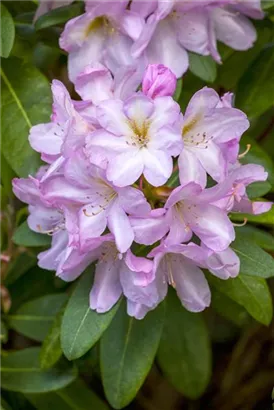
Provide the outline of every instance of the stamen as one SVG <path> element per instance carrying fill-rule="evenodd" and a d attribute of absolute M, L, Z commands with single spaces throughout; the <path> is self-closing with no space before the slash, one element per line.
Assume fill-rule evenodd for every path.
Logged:
<path fill-rule="evenodd" d="M 247 144 L 246 149 L 244 152 L 238 155 L 238 159 L 240 159 L 244 157 L 249 151 L 251 148 L 251 144 Z"/>
<path fill-rule="evenodd" d="M 40 224 L 38 224 L 37 226 L 37 230 L 38 229 L 40 233 L 50 235 L 48 236 L 52 236 L 56 231 L 57 233 L 60 229 L 64 229 L 64 224 L 57 225 L 56 227 L 50 230 L 43 230 Z"/>
<path fill-rule="evenodd" d="M 245 226 L 248 220 L 247 218 L 244 218 L 244 221 L 241 223 L 233 223 L 233 225 L 237 227 L 241 227 Z"/>

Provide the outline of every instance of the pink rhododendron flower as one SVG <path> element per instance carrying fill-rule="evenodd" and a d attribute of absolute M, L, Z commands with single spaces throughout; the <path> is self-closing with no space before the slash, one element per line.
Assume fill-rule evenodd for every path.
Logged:
<path fill-rule="evenodd" d="M 75 81 L 78 75 L 84 71 L 85 67 L 92 63 L 101 62 L 114 72 L 121 67 L 127 65 L 132 65 L 135 61 L 131 55 L 130 50 L 134 41 L 139 37 L 144 25 L 144 20 L 139 14 L 125 9 L 126 4 L 122 4 L 118 1 L 106 2 L 98 1 L 91 7 L 87 7 L 86 13 L 69 21 L 66 25 L 60 39 L 60 47 L 69 52 L 68 68 L 71 81 Z"/>
<path fill-rule="evenodd" d="M 223 280 L 236 277 L 240 269 L 240 261 L 230 245 L 235 239 L 234 225 L 228 216 L 230 212 L 258 213 L 267 212 L 273 205 L 269 202 L 249 200 L 246 188 L 250 183 L 267 180 L 267 174 L 262 166 L 253 164 L 242 165 L 241 160 L 246 153 L 239 154 L 240 138 L 249 125 L 245 114 L 232 106 L 232 94 L 227 93 L 221 98 L 213 89 L 203 88 L 192 97 L 185 112 L 181 114 L 179 105 L 172 98 L 176 84 L 174 75 L 169 68 L 159 65 L 149 65 L 141 78 L 139 66 L 128 65 L 114 74 L 99 61 L 89 62 L 75 78 L 75 88 L 82 100 L 72 101 L 65 87 L 58 81 L 53 82 L 53 111 L 50 123 L 35 125 L 30 132 L 30 143 L 47 164 L 41 167 L 35 177 L 13 179 L 13 190 L 18 198 L 29 205 L 28 225 L 34 232 L 52 235 L 51 247 L 38 255 L 38 263 L 41 268 L 52 270 L 65 281 L 75 280 L 91 263 L 96 263 L 95 278 L 90 294 L 90 307 L 99 313 L 108 311 L 116 304 L 122 295 L 126 298 L 128 315 L 141 319 L 165 298 L 169 285 L 175 288 L 178 296 L 186 309 L 195 312 L 203 311 L 210 303 L 211 294 L 203 269 Z M 96 1 L 87 5 L 87 13 L 65 30 L 71 43 L 82 45 L 82 22 L 88 15 L 96 16 L 100 34 L 102 19 L 99 10 L 106 12 L 107 1 L 99 7 Z M 154 2 L 139 9 L 143 19 L 157 16 L 160 24 L 172 24 L 166 20 L 174 6 L 173 2 Z M 111 12 L 118 27 L 125 36 L 122 26 L 128 17 L 127 1 L 114 2 L 114 8 Z M 191 3 L 185 2 L 186 14 L 194 12 Z M 217 2 L 212 2 L 207 12 L 216 11 Z M 248 8 L 241 5 L 241 9 L 246 13 Z M 256 6 L 250 13 L 256 15 Z M 76 58 L 80 49 L 74 49 Z M 137 90 L 142 82 L 142 92 Z"/>
<path fill-rule="evenodd" d="M 216 44 L 218 40 L 237 50 L 245 50 L 251 48 L 256 39 L 256 31 L 249 19 L 245 15 L 255 18 L 262 18 L 263 14 L 260 8 L 260 2 L 256 0 L 244 2 L 230 0 L 218 1 L 209 0 L 192 2 L 188 1 L 172 0 L 167 2 L 157 1 L 148 2 L 133 0 L 131 10 L 137 11 L 147 19 L 141 34 L 133 46 L 132 53 L 136 59 L 144 53 L 149 63 L 165 64 L 179 77 L 188 69 L 188 51 L 203 55 L 211 55 L 217 62 L 221 61 Z"/>
<path fill-rule="evenodd" d="M 143 174 L 149 183 L 155 186 L 163 185 L 172 174 L 172 156 L 177 156 L 182 150 L 182 139 L 176 127 L 176 123 L 179 117 L 179 106 L 169 97 L 158 97 L 153 100 L 142 94 L 138 93 L 125 101 L 117 100 L 107 100 L 98 105 L 97 112 L 97 118 L 102 128 L 95 131 L 88 136 L 86 151 L 93 163 L 93 155 L 98 154 L 97 158 L 101 156 L 101 160 L 98 165 L 105 165 L 107 178 L 116 185 L 121 187 L 132 184 Z"/>

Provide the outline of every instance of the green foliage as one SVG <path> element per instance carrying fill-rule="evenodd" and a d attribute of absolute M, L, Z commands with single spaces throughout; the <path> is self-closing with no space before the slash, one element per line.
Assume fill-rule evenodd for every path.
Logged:
<path fill-rule="evenodd" d="M 164 327 L 157 357 L 160 366 L 164 373 L 177 390 L 186 396 L 193 399 L 199 397 L 204 391 L 209 383 L 211 372 L 211 352 L 208 332 L 201 314 L 197 313 L 191 313 L 184 309 L 175 292 L 171 291 L 168 295 L 167 304 L 167 309 Z"/>
<path fill-rule="evenodd" d="M 236 240 L 231 244 L 231 248 L 234 250 L 240 259 L 240 268 L 242 274 L 246 274 L 252 276 L 257 276 L 263 278 L 269 278 L 274 276 L 274 262 L 273 257 L 260 248 L 257 244 L 250 240 L 244 237 L 240 234 L 238 234 Z"/>
<path fill-rule="evenodd" d="M 115 317 L 101 339 L 100 354 L 102 380 L 106 396 L 110 404 L 116 409 L 123 408 L 133 400 L 144 381 L 152 365 L 159 343 L 162 331 L 164 319 L 164 304 L 159 305 L 156 309 L 148 313 L 143 320 L 137 320 L 127 315 L 125 301 L 123 300 Z"/>
<path fill-rule="evenodd" d="M 28 140 L 28 136 L 30 127 L 36 124 L 49 121 L 51 109 L 51 96 L 49 84 L 46 78 L 35 68 L 27 64 L 23 64 L 21 60 L 15 58 L 11 58 L 2 62 L 1 72 L 2 86 L 2 133 L 3 137 L 2 144 L 2 151 L 5 158 L 13 170 L 21 177 L 27 176 L 30 174 L 35 174 L 40 163 L 39 156 L 30 146 Z M 20 72 L 20 77 L 17 73 Z"/>
<path fill-rule="evenodd" d="M 213 83 L 215 81 L 217 74 L 217 67 L 216 63 L 212 58 L 211 56 L 203 56 L 189 52 L 189 68 L 192 73 L 203 80 L 209 83 Z"/>
<path fill-rule="evenodd" d="M 246 225 L 246 226 L 236 228 L 235 230 L 236 232 L 236 236 L 240 234 L 243 239 L 245 238 L 249 239 L 252 238 L 252 242 L 253 241 L 259 246 L 269 251 L 273 251 L 274 249 L 274 236 L 269 233 L 265 231 L 250 225 Z"/>
<path fill-rule="evenodd" d="M 8 57 L 11 51 L 14 42 L 15 34 L 15 30 L 14 23 L 12 17 L 6 7 L 1 3 L 1 35 L 0 52 L 0 56 L 6 58 Z"/>
<path fill-rule="evenodd" d="M 32 247 L 49 246 L 51 242 L 52 238 L 50 236 L 37 233 L 31 230 L 28 226 L 27 222 L 26 221 L 20 225 L 15 231 L 14 235 L 13 236 L 13 242 L 18 245 L 21 246 Z"/>
<path fill-rule="evenodd" d="M 35 29 L 38 30 L 44 29 L 53 26 L 65 23 L 69 20 L 83 13 L 83 5 L 80 3 L 74 3 L 76 4 L 56 8 L 52 10 L 45 14 L 41 15 L 35 23 Z"/>
<path fill-rule="evenodd" d="M 248 320 L 249 316 L 247 312 L 244 307 L 235 302 L 223 293 L 220 292 L 212 286 L 211 291 L 211 307 L 220 315 L 229 320 L 238 326 L 241 327 L 246 324 L 247 320 Z"/>
<path fill-rule="evenodd" d="M 108 406 L 101 400 L 99 398 L 92 390 L 88 389 L 82 381 L 78 379 L 67 387 L 53 392 L 41 395 L 35 394 L 26 394 L 27 399 L 39 410 L 47 410 L 51 409 L 56 410 L 98 410 L 107 410 Z"/>
<path fill-rule="evenodd" d="M 244 307 L 253 318 L 262 324 L 269 325 L 273 315 L 272 300 L 268 286 L 265 279 L 242 274 L 235 278 L 226 280 L 226 281 L 220 279 L 209 274 L 207 278 L 210 284 L 221 293 L 223 293 L 240 305 Z"/>
<path fill-rule="evenodd" d="M 11 353 L 2 358 L 1 368 L 2 380 L 2 387 L 7 390 L 25 393 L 40 393 L 54 391 L 62 388 L 73 382 L 77 376 L 77 371 L 75 367 L 66 362 L 62 362 L 58 367 L 47 370 L 41 370 L 39 360 L 40 349 L 37 347 L 30 348 Z"/>
<path fill-rule="evenodd" d="M 61 309 L 57 314 L 47 335 L 43 342 L 41 349 L 40 356 L 40 364 L 42 369 L 48 369 L 52 367 L 59 360 L 62 355 L 62 351 L 61 344 L 60 340 L 61 326 L 64 310 L 65 309 Z"/>
<path fill-rule="evenodd" d="M 29 302 L 23 305 L 13 314 L 9 316 L 9 323 L 10 327 L 30 338 L 39 341 L 43 341 L 52 325 L 55 316 L 67 300 L 67 295 L 63 293 L 61 294 L 51 295 L 47 295 Z"/>
<path fill-rule="evenodd" d="M 99 314 L 96 312 L 91 310 L 89 304 L 89 295 L 93 281 L 93 268 L 88 268 L 84 275 L 83 274 L 69 300 L 64 315 L 61 328 L 61 343 L 62 349 L 66 357 L 71 360 L 81 357 L 97 342 L 112 320 L 118 308 L 118 304 L 105 314 Z"/>

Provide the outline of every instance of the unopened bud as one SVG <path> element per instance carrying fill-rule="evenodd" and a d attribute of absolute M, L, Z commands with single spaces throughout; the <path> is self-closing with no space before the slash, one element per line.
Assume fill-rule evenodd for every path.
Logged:
<path fill-rule="evenodd" d="M 142 84 L 142 90 L 144 94 L 151 98 L 155 98 L 161 96 L 172 96 L 176 88 L 176 77 L 170 69 L 165 66 L 161 64 L 156 64 L 152 65 L 148 65 L 148 66 L 145 72 Z"/>

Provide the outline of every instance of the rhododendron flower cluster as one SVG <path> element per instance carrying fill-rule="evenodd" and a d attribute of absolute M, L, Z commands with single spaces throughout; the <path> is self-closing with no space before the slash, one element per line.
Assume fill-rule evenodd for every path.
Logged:
<path fill-rule="evenodd" d="M 172 97 L 176 84 L 176 77 L 169 68 L 162 65 L 149 65 L 144 74 L 140 91 L 140 68 L 129 66 L 113 76 L 103 64 L 98 61 L 85 67 L 75 84 L 82 101 L 73 101 L 63 84 L 55 79 L 52 84 L 53 111 L 50 123 L 37 125 L 30 130 L 29 142 L 45 162 L 36 175 L 13 181 L 14 193 L 23 201 L 29 204 L 28 226 L 37 233 L 53 235 L 51 247 L 38 255 L 39 267 L 56 271 L 56 275 L 67 281 L 74 281 L 91 263 L 96 262 L 94 283 L 90 293 L 90 307 L 100 313 L 109 311 L 122 295 L 126 296 L 128 314 L 140 319 L 164 299 L 169 285 L 174 287 L 183 305 L 189 310 L 195 312 L 201 311 L 210 305 L 210 291 L 203 269 L 224 280 L 235 277 L 239 272 L 239 258 L 229 246 L 236 236 L 229 212 L 261 213 L 270 210 L 271 202 L 250 202 L 245 188 L 254 181 L 266 181 L 267 175 L 262 166 L 253 164 L 241 165 L 241 159 L 244 154 L 239 152 L 240 138 L 249 125 L 246 115 L 232 106 L 232 95 L 226 93 L 221 99 L 213 89 L 203 88 L 192 97 L 184 114 Z M 111 19 L 119 26 L 119 41 L 130 46 L 144 28 L 140 17 L 124 8 L 125 2 L 117 2 L 117 8 L 113 6 Z M 102 21 L 90 22 L 102 15 L 97 6 L 75 21 L 70 22 L 64 33 L 70 37 L 61 39 L 72 49 L 72 60 L 79 61 L 80 48 L 86 40 L 81 33 L 83 23 L 90 32 Z M 98 43 L 91 42 L 97 50 L 107 49 L 107 38 L 104 29 Z M 141 21 L 129 39 L 130 21 Z M 151 2 L 157 8 L 158 22 L 163 20 L 164 13 L 159 19 L 159 9 L 164 3 Z M 214 5 L 213 14 L 218 12 Z M 170 8 L 175 7 L 171 1 Z"/>
<path fill-rule="evenodd" d="M 178 78 L 187 71 L 189 64 L 188 51 L 206 56 L 210 55 L 220 64 L 221 58 L 217 48 L 217 40 L 236 50 L 248 50 L 256 40 L 256 31 L 249 18 L 258 19 L 264 18 L 260 4 L 260 0 L 197 0 L 193 1 L 179 0 L 134 0 L 94 1 L 86 0 L 86 12 L 82 15 L 71 20 L 67 23 L 60 39 L 60 46 L 69 53 L 68 66 L 70 79 L 75 83 L 87 65 L 97 62 L 102 63 L 110 69 L 112 73 L 117 73 L 121 67 L 134 66 L 143 69 L 148 64 L 164 64 L 170 68 Z"/>

